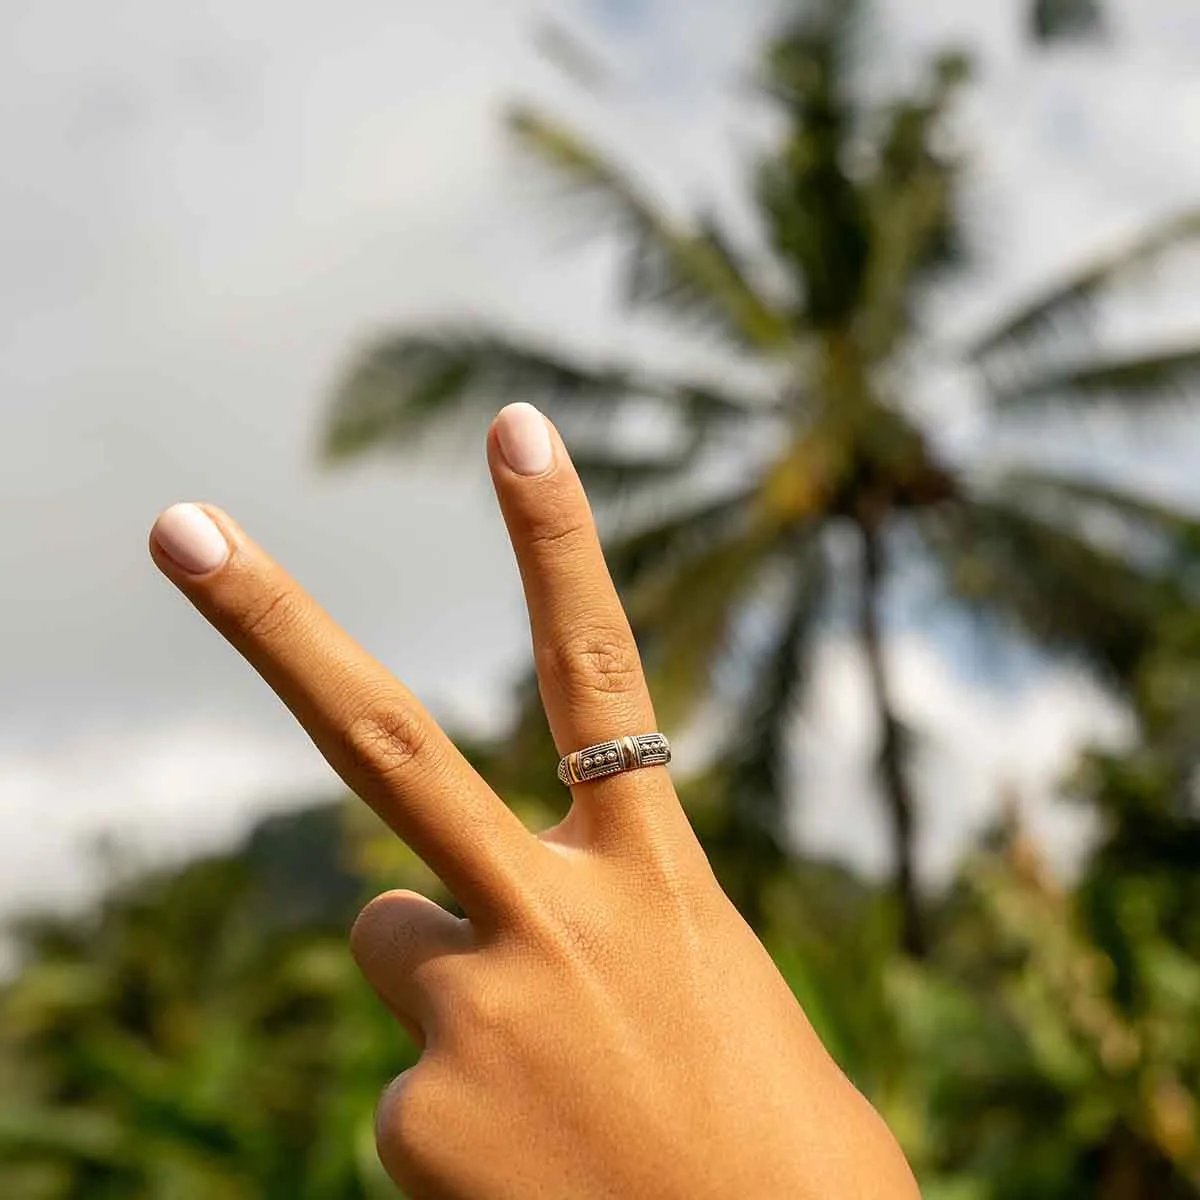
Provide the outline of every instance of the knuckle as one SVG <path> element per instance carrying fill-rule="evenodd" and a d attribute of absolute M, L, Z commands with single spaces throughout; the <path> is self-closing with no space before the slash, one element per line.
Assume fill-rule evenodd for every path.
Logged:
<path fill-rule="evenodd" d="M 254 641 L 270 641 L 282 631 L 294 625 L 299 615 L 300 606 L 297 596 L 290 590 L 284 587 L 277 587 L 268 590 L 252 604 L 248 605 L 241 615 L 240 624 L 247 635 Z"/>
<path fill-rule="evenodd" d="M 545 665 L 556 680 L 570 694 L 584 695 L 623 695 L 635 692 L 642 684 L 642 669 L 639 656 L 630 634 L 625 630 L 599 628 L 574 635 L 547 651 Z"/>
<path fill-rule="evenodd" d="M 420 1064 L 401 1075 L 385 1089 L 377 1108 L 375 1127 L 376 1143 L 381 1161 L 393 1177 L 402 1181 L 410 1177 L 413 1170 L 429 1164 L 438 1143 L 439 1103 L 435 1089 L 431 1086 L 426 1065 Z"/>
<path fill-rule="evenodd" d="M 387 779 L 411 769 L 413 763 L 425 753 L 429 735 L 420 719 L 407 706 L 377 701 L 352 718 L 345 729 L 344 738 L 347 751 L 355 765 L 370 774 Z"/>
<path fill-rule="evenodd" d="M 584 543 L 593 534 L 594 526 L 590 519 L 571 513 L 565 513 L 551 504 L 526 517 L 525 541 L 534 550 L 549 550 L 559 553 L 563 547 Z"/>

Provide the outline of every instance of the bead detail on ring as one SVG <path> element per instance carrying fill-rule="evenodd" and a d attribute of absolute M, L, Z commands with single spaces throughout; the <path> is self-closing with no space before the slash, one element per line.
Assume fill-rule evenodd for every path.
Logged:
<path fill-rule="evenodd" d="M 641 735 L 629 735 L 566 755 L 560 761 L 557 774 L 562 784 L 569 786 L 636 769 L 667 764 L 672 760 L 669 741 L 660 732 Z"/>

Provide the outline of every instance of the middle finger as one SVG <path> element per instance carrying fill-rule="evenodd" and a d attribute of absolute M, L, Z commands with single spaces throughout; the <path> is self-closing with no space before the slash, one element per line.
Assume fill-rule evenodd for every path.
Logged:
<path fill-rule="evenodd" d="M 489 436 L 489 456 L 498 496 L 521 572 L 527 602 L 541 694 L 558 752 L 563 755 L 611 739 L 656 731 L 655 716 L 634 636 L 605 562 L 592 513 L 579 477 L 556 430 L 536 409 L 519 403 L 502 411 Z M 644 820 L 678 815 L 679 806 L 668 776 L 661 768 L 650 768 L 579 784 L 573 791 L 588 809 L 603 814 L 602 826 L 644 829 Z"/>

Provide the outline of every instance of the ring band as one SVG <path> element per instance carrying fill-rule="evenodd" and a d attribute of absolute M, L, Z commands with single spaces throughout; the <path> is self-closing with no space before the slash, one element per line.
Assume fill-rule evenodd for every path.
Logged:
<path fill-rule="evenodd" d="M 669 742 L 665 735 L 657 733 L 629 736 L 595 745 L 566 755 L 559 762 L 557 773 L 559 780 L 568 787 L 618 773 L 654 766 L 666 765 L 671 761 L 672 755 Z"/>

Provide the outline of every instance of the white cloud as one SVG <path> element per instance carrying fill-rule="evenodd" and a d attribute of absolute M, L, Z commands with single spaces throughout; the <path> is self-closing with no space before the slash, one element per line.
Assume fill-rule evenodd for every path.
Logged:
<path fill-rule="evenodd" d="M 221 847 L 245 834 L 258 815 L 340 794 L 340 783 L 303 737 L 270 740 L 231 723 L 201 720 L 166 726 L 106 727 L 100 722 L 92 730 L 42 752 L 17 752 L 0 755 L 0 909 L 22 911 L 49 904 L 77 905 L 86 901 L 104 880 L 104 864 L 96 848 L 111 837 L 132 863 L 176 861 Z"/>
<path fill-rule="evenodd" d="M 1054 863 L 1065 870 L 1076 865 L 1092 828 L 1086 813 L 1055 799 L 1056 788 L 1076 760 L 1080 745 L 1121 745 L 1131 734 L 1126 713 L 1078 672 L 1065 668 L 1049 669 L 1021 682 L 989 683 L 965 677 L 949 663 L 943 650 L 920 635 L 899 638 L 889 650 L 897 713 L 917 738 L 914 776 L 919 805 L 919 865 L 924 878 L 935 883 L 946 882 L 960 853 L 995 820 L 1004 798 L 1016 798 L 1030 829 L 1043 841 Z M 804 846 L 859 864 L 881 876 L 891 868 L 891 853 L 872 769 L 878 746 L 878 730 L 858 648 L 845 640 L 832 640 L 820 650 L 812 673 L 816 683 L 809 716 L 798 728 L 796 742 L 801 769 L 793 830 Z"/>

